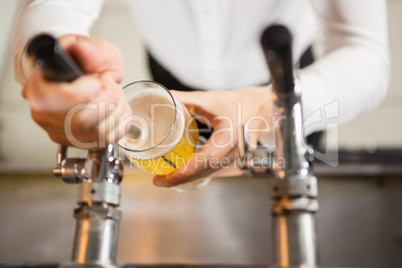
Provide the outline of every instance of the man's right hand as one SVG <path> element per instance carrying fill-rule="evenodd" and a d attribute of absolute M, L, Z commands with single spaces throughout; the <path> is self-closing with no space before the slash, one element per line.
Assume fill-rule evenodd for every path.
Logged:
<path fill-rule="evenodd" d="M 125 127 L 124 118 L 129 116 L 131 112 L 119 83 L 123 80 L 124 72 L 122 56 L 117 47 L 104 39 L 74 35 L 66 35 L 58 39 L 61 45 L 74 59 L 86 75 L 68 83 L 48 81 L 40 69 L 35 67 L 23 88 L 22 95 L 30 104 L 32 118 L 45 130 L 53 141 L 60 144 L 87 149 L 92 149 L 106 146 L 107 144 L 117 142 L 125 133 Z"/>

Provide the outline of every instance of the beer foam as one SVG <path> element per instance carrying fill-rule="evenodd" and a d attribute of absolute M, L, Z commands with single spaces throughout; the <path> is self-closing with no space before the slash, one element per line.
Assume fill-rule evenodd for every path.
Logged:
<path fill-rule="evenodd" d="M 134 139 L 127 136 L 122 138 L 118 143 L 122 147 L 124 152 L 137 159 L 153 159 L 161 156 L 173 149 L 183 133 L 184 129 L 184 117 L 182 108 L 179 103 L 175 100 L 177 109 L 177 115 L 175 111 L 175 106 L 171 95 L 166 91 L 160 88 L 151 86 L 131 92 L 126 98 L 132 110 L 132 114 L 125 123 L 131 124 L 141 129 L 141 134 L 139 138 Z"/>

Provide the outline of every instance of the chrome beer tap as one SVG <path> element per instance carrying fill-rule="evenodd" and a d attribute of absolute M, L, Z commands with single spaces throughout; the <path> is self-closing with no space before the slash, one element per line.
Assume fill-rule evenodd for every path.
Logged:
<path fill-rule="evenodd" d="M 292 36 L 288 29 L 280 25 L 273 25 L 264 31 L 261 38 L 261 43 L 266 61 L 271 75 L 271 82 L 273 87 L 274 113 L 276 117 L 274 137 L 275 137 L 275 148 L 269 149 L 259 149 L 248 153 L 248 126 L 243 127 L 240 150 L 244 160 L 241 168 L 249 170 L 255 175 L 263 175 L 269 178 L 269 191 L 273 204 L 271 210 L 273 217 L 273 257 L 274 267 L 286 268 L 291 267 L 317 267 L 318 263 L 316 228 L 316 221 L 315 217 L 318 210 L 317 191 L 317 180 L 312 171 L 310 163 L 312 156 L 312 149 L 305 145 L 305 140 L 303 134 L 303 123 L 301 99 L 301 85 L 298 78 L 294 75 L 291 50 Z"/>
<path fill-rule="evenodd" d="M 121 211 L 117 209 L 120 203 L 120 185 L 123 175 L 123 164 L 116 155 L 114 145 L 110 144 L 105 148 L 89 151 L 86 159 L 76 158 L 67 158 L 67 147 L 60 144 L 57 155 L 57 164 L 52 173 L 68 184 L 78 184 L 78 207 L 74 211 L 74 216 L 76 220 L 76 227 L 71 262 L 61 264 L 59 267 L 82 267 L 105 268 L 116 268 L 116 251 Z M 54 81 L 69 82 L 84 74 L 67 53 L 62 50 L 56 39 L 49 35 L 42 34 L 35 37 L 29 42 L 26 50 L 29 57 L 33 60 L 34 64 L 43 70 L 47 78 Z"/>
<path fill-rule="evenodd" d="M 116 254 L 118 233 L 121 216 L 121 211 L 117 209 L 120 203 L 120 184 L 123 174 L 123 163 L 115 156 L 114 145 L 108 145 L 106 149 L 94 151 L 89 151 L 86 160 L 77 158 L 65 158 L 65 147 L 60 145 L 58 156 L 58 164 L 53 170 L 54 175 L 61 178 L 67 183 L 78 183 L 78 197 L 77 202 L 79 207 L 74 210 L 74 216 L 76 220 L 76 227 L 73 246 L 72 259 L 70 263 L 64 263 L 59 267 L 106 267 L 115 268 Z"/>

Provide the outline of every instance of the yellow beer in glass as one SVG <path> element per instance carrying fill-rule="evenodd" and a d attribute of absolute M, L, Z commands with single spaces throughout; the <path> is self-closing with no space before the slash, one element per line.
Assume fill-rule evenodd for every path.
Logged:
<path fill-rule="evenodd" d="M 185 106 L 181 105 L 165 87 L 153 81 L 137 81 L 129 84 L 123 88 L 127 100 L 132 110 L 132 116 L 125 121 L 135 129 L 140 130 L 140 134 L 133 135 L 129 132 L 118 143 L 123 152 L 134 165 L 143 170 L 158 175 L 166 175 L 178 169 L 187 163 L 196 153 L 199 136 L 197 125 L 195 120 L 190 114 Z"/>

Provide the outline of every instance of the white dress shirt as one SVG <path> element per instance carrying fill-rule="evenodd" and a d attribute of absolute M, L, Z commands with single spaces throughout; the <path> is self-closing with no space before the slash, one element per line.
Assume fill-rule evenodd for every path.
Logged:
<path fill-rule="evenodd" d="M 303 86 L 302 101 L 307 133 L 319 130 L 324 130 L 331 121 L 343 122 L 354 118 L 358 115 L 377 106 L 385 95 L 390 80 L 390 65 L 387 30 L 386 1 L 381 0 L 174 0 L 127 0 L 130 6 L 146 47 L 158 61 L 185 85 L 206 90 L 230 90 L 267 83 L 270 78 L 259 41 L 262 31 L 272 23 L 284 24 L 290 29 L 294 37 L 293 56 L 295 63 L 309 46 L 314 43 L 314 49 L 317 60 L 310 66 L 299 71 L 299 75 Z M 58 36 L 71 33 L 89 35 L 90 27 L 99 14 L 104 1 L 98 0 L 31 0 L 25 2 L 17 22 L 13 42 L 15 54 L 15 68 L 17 80 L 23 83 L 30 72 L 30 65 L 23 56 L 23 49 L 28 39 L 38 32 L 48 32 Z"/>

